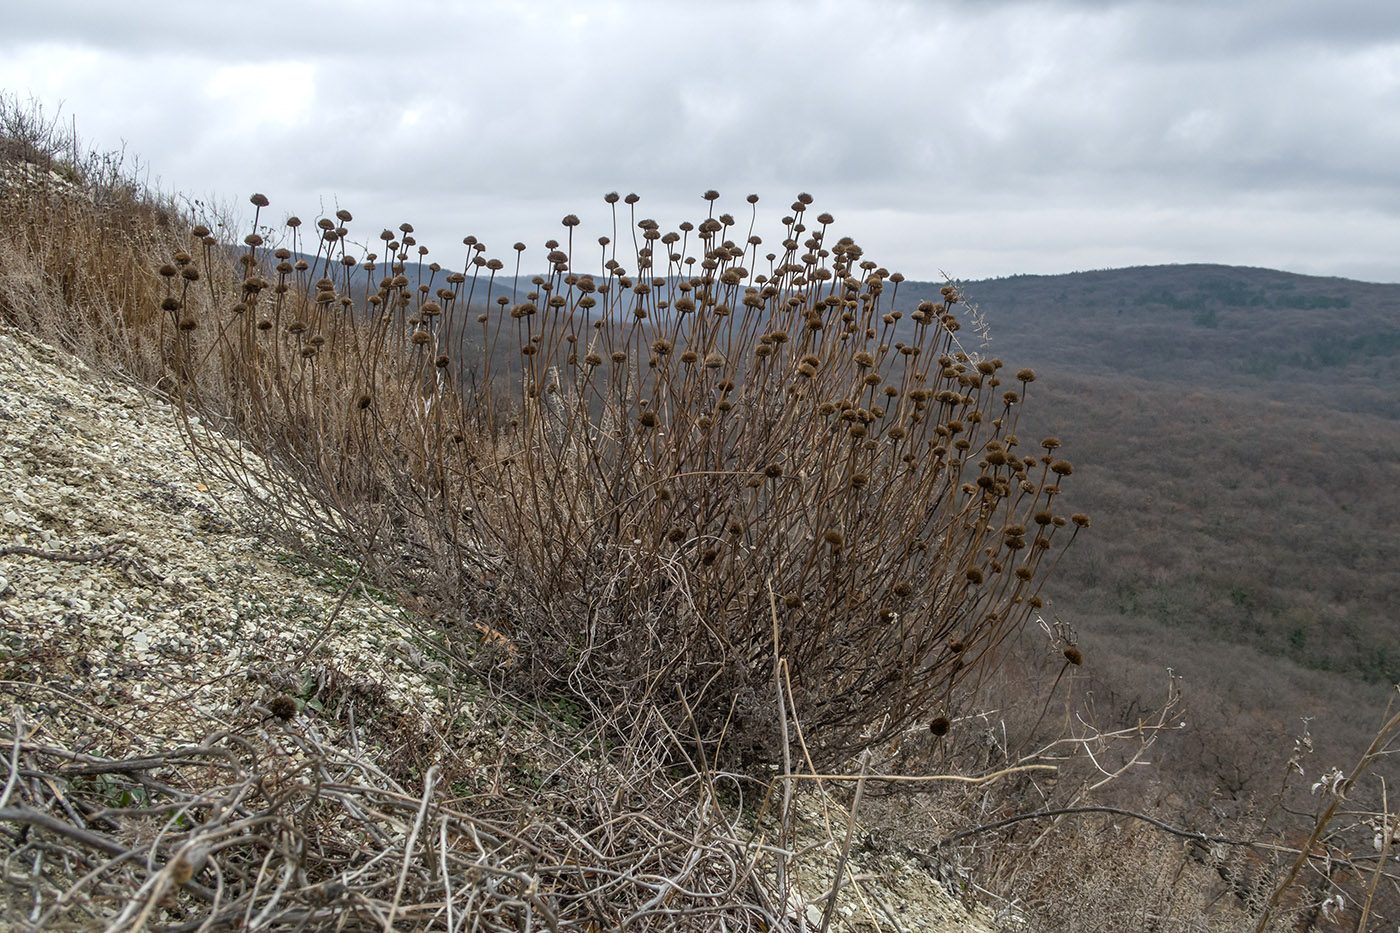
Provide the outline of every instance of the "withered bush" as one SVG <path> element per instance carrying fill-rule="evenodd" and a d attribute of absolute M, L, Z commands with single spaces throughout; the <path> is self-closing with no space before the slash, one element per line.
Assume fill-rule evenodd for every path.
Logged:
<path fill-rule="evenodd" d="M 637 196 L 608 195 L 614 228 L 585 247 L 572 214 L 540 258 L 516 243 L 511 270 L 471 236 L 458 272 L 429 261 L 408 223 L 380 234 L 373 252 L 351 246 L 351 213 L 267 226 L 265 197 L 241 245 L 170 200 L 138 190 L 115 157 L 77 157 L 78 145 L 26 109 L 6 100 L 0 309 L 10 321 L 53 335 L 83 356 L 152 383 L 182 404 L 197 452 L 252 493 L 272 525 L 359 552 L 371 574 L 433 614 L 445 635 L 486 635 L 514 674 L 549 689 L 563 686 L 622 724 L 658 705 L 682 734 L 697 731 L 723 755 L 771 762 L 779 744 L 778 681 L 783 680 L 817 766 L 933 721 L 955 705 L 1038 603 L 1041 584 L 1087 518 L 1063 510 L 1060 487 L 1073 470 L 1053 439 L 1021 441 L 1015 426 L 1034 374 L 986 357 L 959 319 L 961 297 L 953 286 L 906 316 L 893 308 L 902 277 L 875 264 L 800 194 L 765 247 L 753 195 L 743 227 L 706 191 L 704 217 L 669 230 L 637 213 Z"/>
<path fill-rule="evenodd" d="M 520 669 L 551 685 L 566 684 L 608 714 L 655 705 L 689 711 L 706 740 L 727 731 L 726 750 L 772 758 L 778 733 L 774 657 L 786 658 L 796 714 L 807 727 L 813 759 L 829 764 L 928 719 L 981 671 L 1036 604 L 1038 587 L 1087 518 L 1062 514 L 1060 484 L 1073 471 L 1052 440 L 1022 443 L 1014 429 L 1033 372 L 1008 370 L 960 341 L 959 293 L 951 286 L 902 321 L 892 302 L 902 278 L 869 260 L 800 194 L 780 224 L 775 249 L 755 235 L 756 205 L 744 232 L 708 191 L 706 216 L 670 231 L 636 213 L 636 196 L 606 196 L 632 247 L 603 236 L 593 248 L 577 244 L 572 214 L 526 281 L 524 244 L 515 244 L 514 277 L 471 236 L 461 273 L 427 262 L 408 225 L 381 233 L 382 253 L 351 251 L 348 210 L 308 227 L 291 217 L 275 245 L 258 219 L 239 252 L 235 280 L 190 271 L 228 264 L 226 248 L 200 226 L 190 247 L 165 266 L 162 332 L 178 394 L 209 422 L 290 471 L 326 510 L 332 532 L 362 549 L 373 572 L 418 595 L 441 616 L 507 641 Z"/>
<path fill-rule="evenodd" d="M 167 365 L 153 339 L 158 321 L 159 283 L 156 258 L 185 247 L 190 225 L 173 199 L 148 190 L 135 181 L 136 167 L 120 153 L 98 153 L 85 149 L 73 131 L 63 129 L 37 107 L 0 92 L 0 319 L 30 329 L 83 358 L 88 364 L 146 381 L 155 381 Z"/>

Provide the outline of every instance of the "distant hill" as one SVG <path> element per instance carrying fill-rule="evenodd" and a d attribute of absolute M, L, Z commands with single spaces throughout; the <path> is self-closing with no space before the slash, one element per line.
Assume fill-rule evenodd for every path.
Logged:
<path fill-rule="evenodd" d="M 1342 755 L 1363 747 L 1390 685 L 1400 679 L 1400 574 L 1400 324 L 1400 286 L 1217 265 L 1180 265 L 958 282 L 988 328 L 989 344 L 981 348 L 964 312 L 964 345 L 1038 371 L 1019 431 L 1025 445 L 1056 434 L 1076 467 L 1065 495 L 1095 521 L 1051 584 L 1052 609 L 1082 631 L 1100 698 L 1129 710 L 1150 696 L 1164 667 L 1184 675 L 1197 730 L 1168 756 L 1173 769 L 1196 769 L 1221 786 L 1250 790 L 1265 772 L 1275 775 L 1306 715 L 1318 715 L 1319 743 Z M 904 282 L 897 305 L 908 312 L 922 300 L 937 300 L 940 283 Z M 1220 737 L 1241 734 L 1236 723 L 1248 723 L 1248 738 L 1222 749 Z"/>
<path fill-rule="evenodd" d="M 1267 269 L 1194 264 L 1141 267 L 1045 276 L 1021 276 L 957 283 L 990 324 L 992 354 L 1086 374 L 1121 374 L 1192 385 L 1253 389 L 1274 400 L 1295 400 L 1302 385 L 1327 393 L 1327 407 L 1400 418 L 1400 284 L 1373 284 L 1339 278 L 1307 276 Z M 940 283 L 902 283 L 897 304 L 907 312 L 923 300 L 937 300 Z"/>

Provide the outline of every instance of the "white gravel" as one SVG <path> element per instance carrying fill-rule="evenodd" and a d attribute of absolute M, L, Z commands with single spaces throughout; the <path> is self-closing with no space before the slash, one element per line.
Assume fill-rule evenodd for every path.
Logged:
<path fill-rule="evenodd" d="M 0 328 L 0 672 L 0 680 L 24 682 L 39 674 L 45 687 L 62 690 L 80 684 L 96 705 L 117 711 L 141 698 L 129 711 L 144 716 L 143 731 L 158 735 L 161 685 L 174 685 L 182 707 L 169 726 L 178 733 L 190 707 L 220 720 L 248 695 L 248 681 L 262 683 L 268 699 L 281 690 L 315 706 L 330 698 L 324 680 L 334 671 L 338 697 L 360 689 L 427 723 L 441 723 L 444 712 L 436 667 L 405 639 L 411 628 L 401 611 L 355 588 L 311 657 L 303 657 L 329 622 L 343 585 L 251 533 L 242 521 L 238 495 L 205 482 L 189 457 L 168 407 L 147 399 L 133 388 L 97 379 L 83 364 L 18 330 Z"/>

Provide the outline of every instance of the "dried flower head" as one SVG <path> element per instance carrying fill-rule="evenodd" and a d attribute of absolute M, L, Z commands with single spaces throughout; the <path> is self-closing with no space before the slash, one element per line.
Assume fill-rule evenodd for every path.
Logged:
<path fill-rule="evenodd" d="M 269 700 L 267 706 L 269 713 L 283 721 L 289 721 L 295 717 L 298 711 L 298 702 L 290 696 L 283 694 Z"/>

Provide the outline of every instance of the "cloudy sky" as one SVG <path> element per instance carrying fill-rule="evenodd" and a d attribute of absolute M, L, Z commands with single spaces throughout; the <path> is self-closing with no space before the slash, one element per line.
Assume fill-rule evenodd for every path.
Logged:
<path fill-rule="evenodd" d="M 264 191 L 278 216 L 350 209 L 363 238 L 407 220 L 444 265 L 457 265 L 468 233 L 503 257 L 517 239 L 535 246 L 559 232 L 563 214 L 579 214 L 589 237 L 610 232 L 602 194 L 636 191 L 641 212 L 667 227 L 703 215 L 702 191 L 719 189 L 722 208 L 746 217 L 745 194 L 760 193 L 758 232 L 770 240 L 797 191 L 807 191 L 874 260 L 914 278 L 972 278 L 1175 262 L 1220 262 L 1400 282 L 1400 4 L 1384 0 L 970 0 L 962 2 L 578 0 L 416 3 L 49 0 L 8 9 L 0 42 L 0 89 L 70 118 L 88 143 L 138 156 L 153 182 L 193 198 L 233 202 Z"/>

